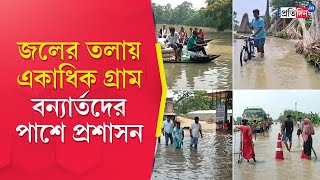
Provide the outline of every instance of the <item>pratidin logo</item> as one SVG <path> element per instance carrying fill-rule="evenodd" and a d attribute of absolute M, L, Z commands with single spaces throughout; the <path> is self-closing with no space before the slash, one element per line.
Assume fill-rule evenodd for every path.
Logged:
<path fill-rule="evenodd" d="M 309 13 L 311 13 L 315 11 L 316 7 L 315 5 L 310 3 L 308 6 L 309 7 L 279 7 L 278 10 L 278 17 L 281 18 L 307 18 L 309 17 Z"/>

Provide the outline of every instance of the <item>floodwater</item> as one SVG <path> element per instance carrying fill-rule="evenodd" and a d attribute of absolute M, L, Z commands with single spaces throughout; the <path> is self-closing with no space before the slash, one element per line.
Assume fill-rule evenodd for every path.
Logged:
<path fill-rule="evenodd" d="M 197 64 L 191 63 L 164 63 L 165 71 L 166 75 L 167 85 L 169 89 L 232 89 L 232 31 L 224 32 L 218 32 L 212 28 L 203 28 L 205 33 L 205 39 L 215 39 L 209 43 L 205 48 L 208 54 L 220 54 L 221 56 L 216 60 L 210 63 Z M 190 33 L 189 30 L 190 26 L 178 25 L 174 25 L 177 32 L 180 30 L 181 26 L 183 26 L 188 34 L 188 38 Z M 161 25 L 157 25 L 157 30 L 161 29 Z M 172 25 L 167 25 L 167 27 L 172 26 Z"/>
<path fill-rule="evenodd" d="M 238 155 L 234 155 L 234 180 L 252 180 L 256 179 L 263 180 L 275 179 L 279 180 L 302 179 L 319 179 L 320 175 L 320 159 L 315 158 L 314 154 L 312 154 L 312 160 L 305 160 L 300 158 L 301 154 L 302 138 L 299 146 L 298 139 L 296 132 L 296 127 L 293 133 L 293 143 L 292 147 L 291 152 L 288 152 L 283 143 L 284 161 L 279 161 L 275 160 L 276 147 L 277 143 L 277 136 L 280 131 L 280 123 L 272 125 L 270 134 L 265 137 L 260 137 L 260 134 L 257 134 L 257 139 L 254 144 L 256 158 L 258 162 L 255 163 L 251 160 L 249 164 L 244 158 L 240 164 L 237 163 L 238 159 Z M 320 146 L 319 142 L 320 138 L 320 128 L 315 128 L 315 134 L 313 137 L 313 147 L 317 154 L 320 155 Z M 240 133 L 234 133 L 233 137 L 235 141 L 234 152 L 239 150 L 236 147 L 239 142 L 239 136 L 236 136 Z"/>
<path fill-rule="evenodd" d="M 265 44 L 265 54 L 264 58 L 256 57 L 246 63 L 241 68 L 240 61 L 240 52 L 244 43 L 244 39 L 238 39 L 234 41 L 234 85 L 235 89 L 320 89 L 320 75 L 317 71 L 317 69 L 306 62 L 303 55 L 295 53 L 293 45 L 294 46 L 297 41 L 291 40 L 286 40 L 278 38 L 268 37 Z"/>
<path fill-rule="evenodd" d="M 230 138 L 227 138 L 225 134 L 211 130 L 211 132 L 205 132 L 203 135 L 203 139 L 199 139 L 198 149 L 196 150 L 189 148 L 190 142 L 190 138 L 189 134 L 186 130 L 184 135 L 186 135 L 182 149 L 176 149 L 170 144 L 167 148 L 165 145 L 165 140 L 163 136 L 161 139 L 161 143 L 157 145 L 153 175 L 153 179 L 165 180 L 168 179 L 199 179 L 232 180 L 232 143 Z"/>

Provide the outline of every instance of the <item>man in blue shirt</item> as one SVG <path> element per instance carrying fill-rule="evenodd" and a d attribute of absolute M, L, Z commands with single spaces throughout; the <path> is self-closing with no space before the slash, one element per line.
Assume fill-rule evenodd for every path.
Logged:
<path fill-rule="evenodd" d="M 259 16 L 259 11 L 260 10 L 256 9 L 254 10 L 253 11 L 254 18 L 252 21 L 251 27 L 254 31 L 253 37 L 255 37 L 255 39 L 254 43 L 257 48 L 259 54 L 260 52 L 261 54 L 261 59 L 264 55 L 264 47 L 266 36 L 265 24 L 264 19 Z"/>

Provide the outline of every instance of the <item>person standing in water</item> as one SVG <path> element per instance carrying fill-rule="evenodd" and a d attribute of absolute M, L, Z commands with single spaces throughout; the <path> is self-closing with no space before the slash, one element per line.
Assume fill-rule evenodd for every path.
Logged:
<path fill-rule="evenodd" d="M 285 134 L 284 143 L 288 151 L 290 152 L 292 145 L 292 134 L 294 129 L 293 122 L 291 119 L 291 115 L 289 115 L 288 114 L 287 119 L 284 123 L 285 129 Z M 289 141 L 289 147 L 287 143 L 287 142 Z"/>
<path fill-rule="evenodd" d="M 259 122 L 260 132 L 261 137 L 264 137 L 264 124 L 262 120 Z"/>
<path fill-rule="evenodd" d="M 198 139 L 199 139 L 199 135 L 200 133 L 202 139 L 203 137 L 202 132 L 202 128 L 200 122 L 199 124 L 199 119 L 200 118 L 196 117 L 194 118 L 195 122 L 191 124 L 190 131 L 190 135 L 191 139 L 190 148 L 195 147 L 193 148 L 197 149 Z"/>
<path fill-rule="evenodd" d="M 300 145 L 300 136 L 302 133 L 302 126 L 300 120 L 301 119 L 300 117 L 296 123 L 297 129 L 298 143 L 299 147 Z"/>
<path fill-rule="evenodd" d="M 264 47 L 266 36 L 265 23 L 264 19 L 259 16 L 260 14 L 258 9 L 254 9 L 256 10 L 253 10 L 254 19 L 252 20 L 251 27 L 254 31 L 253 35 L 252 35 L 254 38 L 254 44 L 256 48 L 257 46 L 257 52 L 261 54 L 261 58 L 265 57 L 264 56 Z"/>
<path fill-rule="evenodd" d="M 252 139 L 252 135 L 250 127 L 248 125 L 248 120 L 243 120 L 242 122 L 242 126 L 237 126 L 238 130 L 239 128 L 242 134 L 242 145 L 241 143 L 242 151 L 242 157 L 246 159 L 247 159 L 248 163 L 250 159 L 253 159 L 255 163 L 256 161 L 255 156 L 253 143 Z"/>
<path fill-rule="evenodd" d="M 181 123 L 179 121 L 178 123 L 177 121 L 176 126 L 173 130 L 173 135 L 174 145 L 176 149 L 180 149 L 182 146 L 183 145 L 184 133 L 183 129 L 180 127 Z"/>
<path fill-rule="evenodd" d="M 316 134 L 315 133 L 314 128 L 310 119 L 306 118 L 304 120 L 304 126 L 302 134 L 303 140 L 304 141 L 303 146 L 304 154 L 305 154 L 307 159 L 311 160 L 312 146 L 312 135 Z"/>
<path fill-rule="evenodd" d="M 257 131 L 256 133 L 257 125 L 256 120 L 253 121 L 252 129 L 252 133 L 254 137 L 254 140 L 256 140 L 256 135 Z"/>
<path fill-rule="evenodd" d="M 162 132 L 165 137 L 165 143 L 167 147 L 169 143 L 169 139 L 170 141 L 170 143 L 173 144 L 172 132 L 174 127 L 174 125 L 170 118 L 169 117 L 165 120 L 167 121 L 164 121 L 163 125 Z"/>

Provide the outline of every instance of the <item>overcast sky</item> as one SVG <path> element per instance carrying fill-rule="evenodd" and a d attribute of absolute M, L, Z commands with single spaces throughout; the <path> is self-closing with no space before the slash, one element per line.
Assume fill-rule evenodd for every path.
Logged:
<path fill-rule="evenodd" d="M 260 11 L 260 15 L 265 15 L 267 5 L 267 1 L 265 0 L 233 0 L 233 9 L 236 13 L 237 11 L 237 18 L 236 18 L 239 22 L 240 24 L 243 15 L 244 13 L 248 13 L 250 21 L 253 17 L 253 15 L 252 11 L 255 9 L 259 9 Z"/>
<path fill-rule="evenodd" d="M 159 4 L 165 6 L 163 5 L 171 4 L 171 5 L 173 8 L 185 1 L 191 2 L 193 4 L 193 8 L 198 9 L 200 9 L 202 7 L 206 7 L 207 5 L 205 1 L 206 0 L 152 0 L 153 3 Z"/>
<path fill-rule="evenodd" d="M 295 110 L 295 102 L 297 102 L 297 110 L 308 113 L 311 111 L 315 113 L 320 113 L 320 91 L 306 90 L 236 90 L 233 94 L 233 109 L 234 117 L 241 117 L 244 109 L 249 106 L 257 106 L 261 107 L 274 119 L 278 118 L 280 114 L 286 109 L 290 109 Z"/>

